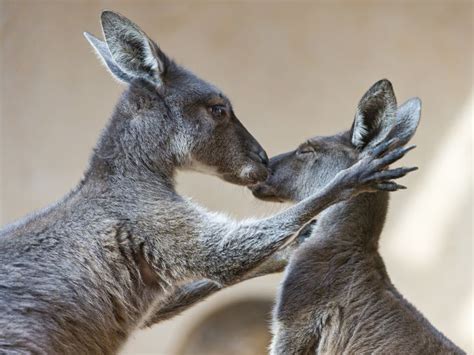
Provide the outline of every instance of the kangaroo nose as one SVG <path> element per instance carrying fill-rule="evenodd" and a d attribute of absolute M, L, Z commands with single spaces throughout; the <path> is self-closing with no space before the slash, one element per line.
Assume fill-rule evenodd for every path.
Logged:
<path fill-rule="evenodd" d="M 259 157 L 263 165 L 268 166 L 269 160 L 267 155 L 265 151 L 263 150 L 261 150 L 258 154 Z"/>

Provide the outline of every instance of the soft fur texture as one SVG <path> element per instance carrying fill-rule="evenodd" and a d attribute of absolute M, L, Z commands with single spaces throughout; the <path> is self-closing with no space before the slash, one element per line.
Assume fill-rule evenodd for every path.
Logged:
<path fill-rule="evenodd" d="M 59 202 L 4 228 L 0 235 L 0 353 L 71 354 L 108 354 L 117 352 L 132 331 L 145 322 L 159 302 L 184 283 L 207 278 L 221 287 L 240 280 L 288 241 L 304 224 L 331 204 L 364 191 L 373 191 L 379 188 L 380 177 L 377 172 L 389 163 L 376 157 L 382 152 L 377 148 L 358 164 L 337 176 L 325 189 L 287 210 L 266 219 L 237 222 L 207 211 L 177 194 L 174 187 L 175 170 L 203 167 L 229 182 L 244 185 L 254 184 L 267 178 L 266 153 L 234 115 L 230 102 L 219 90 L 173 62 L 137 26 L 118 14 L 106 10 L 101 16 L 106 43 L 87 35 L 112 74 L 128 84 L 92 155 L 89 167 L 79 185 Z M 176 298 L 176 312 L 183 309 L 182 298 Z M 401 158 L 403 151 L 397 150 L 391 153 L 393 159 Z M 168 303 L 162 312 L 168 314 L 173 305 Z"/>
<path fill-rule="evenodd" d="M 290 261 L 278 296 L 273 319 L 273 339 L 271 349 L 272 355 L 315 354 L 463 354 L 461 350 L 431 325 L 392 285 L 378 250 L 378 242 L 384 223 L 388 205 L 388 195 L 385 191 L 372 194 L 362 194 L 353 199 L 332 206 L 319 215 L 312 234 L 295 253 Z M 268 181 L 254 189 L 257 197 L 299 201 L 319 190 L 341 171 L 351 166 L 375 143 L 397 137 L 403 145 L 413 136 L 419 122 L 421 103 L 419 99 L 411 99 L 395 111 L 396 101 L 390 82 L 383 80 L 374 85 L 364 96 L 359 104 L 352 129 L 346 133 L 328 137 L 316 137 L 303 144 L 296 150 L 271 159 L 270 168 L 273 172 Z M 398 168 L 393 171 L 408 172 L 412 169 Z"/>

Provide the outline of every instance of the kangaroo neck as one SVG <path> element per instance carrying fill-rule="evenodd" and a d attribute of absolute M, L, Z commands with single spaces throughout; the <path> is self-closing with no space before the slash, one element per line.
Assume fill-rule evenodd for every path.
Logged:
<path fill-rule="evenodd" d="M 144 199 L 148 201 L 154 196 L 159 199 L 164 196 L 175 195 L 175 178 L 178 161 L 171 149 L 169 140 L 173 133 L 170 126 L 168 108 L 162 99 L 154 92 L 141 85 L 133 84 L 124 92 L 117 105 L 92 154 L 89 166 L 80 185 L 92 188 L 95 191 L 99 190 L 114 195 L 121 195 L 136 200 Z M 161 123 L 161 132 L 151 137 L 144 137 L 138 132 L 134 131 L 134 125 L 145 116 L 152 114 L 155 120 Z M 151 141 L 154 147 L 160 148 L 153 151 L 144 145 Z"/>
<path fill-rule="evenodd" d="M 317 235 L 321 235 L 327 238 L 335 238 L 348 243 L 343 243 L 349 245 L 359 243 L 367 248 L 377 250 L 378 246 L 378 241 L 383 228 L 388 207 L 388 194 L 384 192 L 378 192 L 376 193 L 365 193 L 357 196 L 350 200 L 339 203 L 327 209 L 318 217 L 318 221 L 316 227 Z"/>

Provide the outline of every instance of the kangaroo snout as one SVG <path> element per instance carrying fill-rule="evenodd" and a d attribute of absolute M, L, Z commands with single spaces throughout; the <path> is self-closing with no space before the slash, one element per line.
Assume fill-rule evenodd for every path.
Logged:
<path fill-rule="evenodd" d="M 274 179 L 274 174 L 271 168 L 269 168 L 269 173 L 265 181 L 260 182 L 254 185 L 249 186 L 249 188 L 252 192 L 253 196 L 261 200 L 272 202 L 284 202 L 284 199 L 280 198 L 278 192 Z"/>
<path fill-rule="evenodd" d="M 256 154 L 259 160 L 264 166 L 268 166 L 269 161 L 268 157 L 266 153 L 263 149 L 264 148 L 260 148 L 260 149 Z"/>
<path fill-rule="evenodd" d="M 267 154 L 261 145 L 249 134 L 250 137 L 253 143 L 247 156 L 247 161 L 243 166 L 240 171 L 239 177 L 243 185 L 250 186 L 262 182 L 266 180 L 269 174 L 268 166 L 269 160 Z"/>
<path fill-rule="evenodd" d="M 285 202 L 292 200 L 291 196 L 287 193 L 287 189 L 291 184 L 286 181 L 293 181 L 296 171 L 291 169 L 292 157 L 293 152 L 289 152 L 272 157 L 268 162 L 267 165 L 269 173 L 266 180 L 251 186 L 249 188 L 254 196 L 259 199 L 272 202 Z"/>
<path fill-rule="evenodd" d="M 278 197 L 274 188 L 270 185 L 269 185 L 265 182 L 261 183 L 259 183 L 255 185 L 250 186 L 249 188 L 252 192 L 253 196 L 261 200 L 272 202 L 284 202 L 283 200 Z"/>
<path fill-rule="evenodd" d="M 242 168 L 240 174 L 240 178 L 245 186 L 252 186 L 266 180 L 269 174 L 267 166 L 260 159 L 256 160 Z"/>
<path fill-rule="evenodd" d="M 226 181 L 235 184 L 244 186 L 249 187 L 262 182 L 266 180 L 269 174 L 267 163 L 264 158 L 264 157 L 257 154 L 251 153 L 243 163 L 243 164 L 238 167 L 237 174 L 231 172 L 227 173 L 224 173 L 220 176 Z"/>
<path fill-rule="evenodd" d="M 241 172 L 241 178 L 248 180 L 249 183 L 252 184 L 258 183 L 266 180 L 269 174 L 268 165 L 269 160 L 267 155 L 265 151 L 259 145 L 257 150 L 251 151 L 250 155 L 251 163 L 244 167 Z"/>

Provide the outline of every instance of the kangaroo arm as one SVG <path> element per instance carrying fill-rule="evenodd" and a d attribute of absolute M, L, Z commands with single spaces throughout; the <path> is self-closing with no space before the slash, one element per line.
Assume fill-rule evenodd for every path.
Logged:
<path fill-rule="evenodd" d="M 263 219 L 239 223 L 227 229 L 226 233 L 214 233 L 219 228 L 213 228 L 206 232 L 206 235 L 199 237 L 204 246 L 193 263 L 199 265 L 196 276 L 203 279 L 209 279 L 226 286 L 242 281 L 255 273 L 256 276 L 282 270 L 287 263 L 281 261 L 279 256 L 271 259 L 273 254 L 292 242 L 301 228 L 323 210 L 332 204 L 338 202 L 343 195 L 333 186 L 329 185 L 309 199 L 274 216 Z M 262 272 L 253 271 L 261 265 L 263 269 Z M 267 264 L 263 264 L 267 260 L 272 260 Z"/>
<path fill-rule="evenodd" d="M 192 282 L 184 285 L 180 287 L 166 297 L 156 306 L 155 310 L 142 326 L 142 328 L 150 327 L 159 322 L 170 319 L 221 290 L 231 285 L 221 285 L 210 280 L 205 279 Z M 253 270 L 248 273 L 240 280 L 235 280 L 234 284 L 257 277 L 282 272 L 288 263 L 290 258 L 293 253 L 311 234 L 313 225 L 317 221 L 312 221 L 301 230 L 293 243 L 273 254 L 265 261 Z"/>

